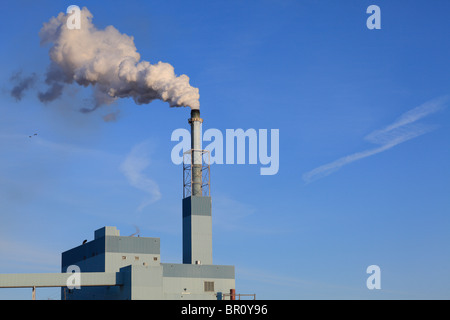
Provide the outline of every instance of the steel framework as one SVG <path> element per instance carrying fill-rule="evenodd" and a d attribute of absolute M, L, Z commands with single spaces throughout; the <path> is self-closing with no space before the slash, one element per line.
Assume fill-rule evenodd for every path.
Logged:
<path fill-rule="evenodd" d="M 201 177 L 202 175 L 201 184 L 201 192 L 202 196 L 210 196 L 210 152 L 207 150 L 200 150 L 192 149 L 183 153 L 183 198 L 191 196 L 194 182 L 193 176 L 193 172 L 192 167 L 194 166 L 193 162 L 194 156 L 196 157 L 201 156 Z"/>

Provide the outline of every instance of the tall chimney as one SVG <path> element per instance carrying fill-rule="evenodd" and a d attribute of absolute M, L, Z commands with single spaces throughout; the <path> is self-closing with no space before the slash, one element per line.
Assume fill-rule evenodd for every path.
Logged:
<path fill-rule="evenodd" d="M 191 156 L 192 174 L 192 179 L 191 184 L 192 192 L 191 190 L 193 196 L 202 196 L 202 156 L 201 133 L 201 125 L 203 121 L 200 117 L 200 111 L 197 109 L 191 109 L 191 118 L 188 120 L 191 125 L 191 146 L 192 152 Z"/>
<path fill-rule="evenodd" d="M 201 139 L 201 128 L 203 120 L 200 117 L 200 111 L 197 109 L 192 109 L 189 121 L 191 128 L 191 139 L 190 180 L 190 192 L 185 197 L 183 189 L 183 199 L 182 203 L 183 219 L 182 223 L 183 229 L 183 264 L 201 264 L 212 265 L 212 211 L 211 198 L 209 194 L 209 181 L 205 182 L 204 191 L 203 188 L 203 172 L 208 173 L 209 180 L 209 166 L 205 171 L 203 160 L 203 154 L 206 150 L 202 150 Z M 186 173 L 183 170 L 183 179 Z"/>

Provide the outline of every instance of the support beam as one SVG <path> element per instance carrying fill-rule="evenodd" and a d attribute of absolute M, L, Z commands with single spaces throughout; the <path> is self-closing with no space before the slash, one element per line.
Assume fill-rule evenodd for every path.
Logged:
<path fill-rule="evenodd" d="M 0 288 L 34 288 L 33 291 L 37 287 L 63 287 L 67 286 L 67 281 L 74 273 L 34 273 L 30 274 L 0 274 Z M 80 275 L 80 286 L 112 286 L 123 285 L 123 274 L 114 272 L 107 273 L 101 272 L 82 272 Z"/>

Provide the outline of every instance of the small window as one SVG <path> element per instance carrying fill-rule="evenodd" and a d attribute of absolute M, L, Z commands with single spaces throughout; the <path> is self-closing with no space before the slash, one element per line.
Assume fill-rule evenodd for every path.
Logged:
<path fill-rule="evenodd" d="M 214 292 L 214 282 L 212 281 L 204 281 L 204 291 L 207 292 Z"/>
<path fill-rule="evenodd" d="M 159 259 L 156 257 L 154 257 L 153 260 L 156 261 Z"/>
<path fill-rule="evenodd" d="M 122 260 L 126 260 L 126 256 L 122 256 Z"/>
<path fill-rule="evenodd" d="M 139 260 L 139 256 L 135 256 L 135 260 L 138 261 Z"/>

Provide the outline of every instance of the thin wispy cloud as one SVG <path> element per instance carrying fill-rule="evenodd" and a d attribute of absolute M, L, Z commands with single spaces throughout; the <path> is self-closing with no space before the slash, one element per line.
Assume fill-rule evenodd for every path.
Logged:
<path fill-rule="evenodd" d="M 355 161 L 360 160 L 390 149 L 402 143 L 420 136 L 426 133 L 433 131 L 436 127 L 431 125 L 417 124 L 417 121 L 429 115 L 437 112 L 445 108 L 445 104 L 448 100 L 447 95 L 427 102 L 404 113 L 393 123 L 381 129 L 373 131 L 364 138 L 371 143 L 380 145 L 379 147 L 351 154 L 338 159 L 330 163 L 323 165 L 303 174 L 303 180 L 307 183 L 311 182 L 329 175 L 342 167 Z"/>
<path fill-rule="evenodd" d="M 55 252 L 48 248 L 44 248 L 41 246 L 30 243 L 20 242 L 14 239 L 10 239 L 2 235 L 0 238 L 0 251 L 2 258 L 0 261 L 2 266 L 12 266 L 15 268 L 29 269 L 30 264 L 33 264 L 33 267 L 39 270 L 44 271 L 54 270 L 54 266 L 58 266 L 59 261 L 59 252 Z"/>
<path fill-rule="evenodd" d="M 360 285 L 354 283 L 347 284 L 337 278 L 335 281 L 327 281 L 312 277 L 306 272 L 301 273 L 303 276 L 276 273 L 266 270 L 255 268 L 248 268 L 239 266 L 236 270 L 236 275 L 237 279 L 278 287 L 285 291 L 295 292 L 295 299 L 349 299 L 354 300 L 363 299 L 378 299 L 373 294 L 365 285 L 365 281 L 362 281 Z M 426 295 L 421 292 L 399 290 L 394 287 L 389 289 L 383 288 L 383 292 L 393 299 L 397 299 L 403 297 L 407 297 L 411 299 L 429 299 Z"/>
<path fill-rule="evenodd" d="M 148 195 L 137 208 L 137 211 L 141 211 L 147 206 L 161 199 L 161 193 L 158 184 L 153 180 L 146 176 L 145 171 L 150 165 L 150 146 L 149 142 L 144 142 L 135 146 L 127 156 L 121 165 L 120 169 L 127 179 L 130 185 L 144 192 Z"/>
<path fill-rule="evenodd" d="M 218 231 L 233 232 L 245 232 L 246 234 L 259 235 L 266 235 L 285 234 L 292 231 L 290 228 L 283 225 L 273 224 L 266 226 L 258 221 L 257 216 L 261 214 L 261 210 L 256 206 L 235 199 L 223 193 L 214 193 L 213 207 L 214 215 L 213 222 L 214 226 Z"/>
<path fill-rule="evenodd" d="M 31 135 L 23 133 L 22 134 L 8 133 L 0 133 L 0 142 L 9 143 L 8 148 L 14 147 L 22 149 L 26 146 L 33 146 L 42 147 L 42 149 L 51 152 L 61 155 L 79 156 L 88 157 L 97 157 L 114 158 L 117 156 L 110 153 L 99 149 L 95 149 L 83 147 L 73 144 L 62 142 L 57 142 L 46 139 L 37 134 L 33 134 Z"/>
<path fill-rule="evenodd" d="M 79 155 L 85 157 L 97 157 L 112 158 L 116 158 L 117 156 L 99 149 L 94 149 L 82 147 L 75 145 L 67 143 L 55 142 L 40 138 L 34 137 L 35 141 L 37 145 L 44 147 L 60 154 L 65 154 L 73 156 Z"/>
<path fill-rule="evenodd" d="M 243 227 L 243 220 L 256 212 L 256 208 L 250 205 L 243 203 L 223 194 L 219 194 L 214 196 L 214 217 L 215 215 L 214 223 L 223 228 L 229 230 L 239 230 L 243 228 L 248 228 L 248 226 Z"/>

